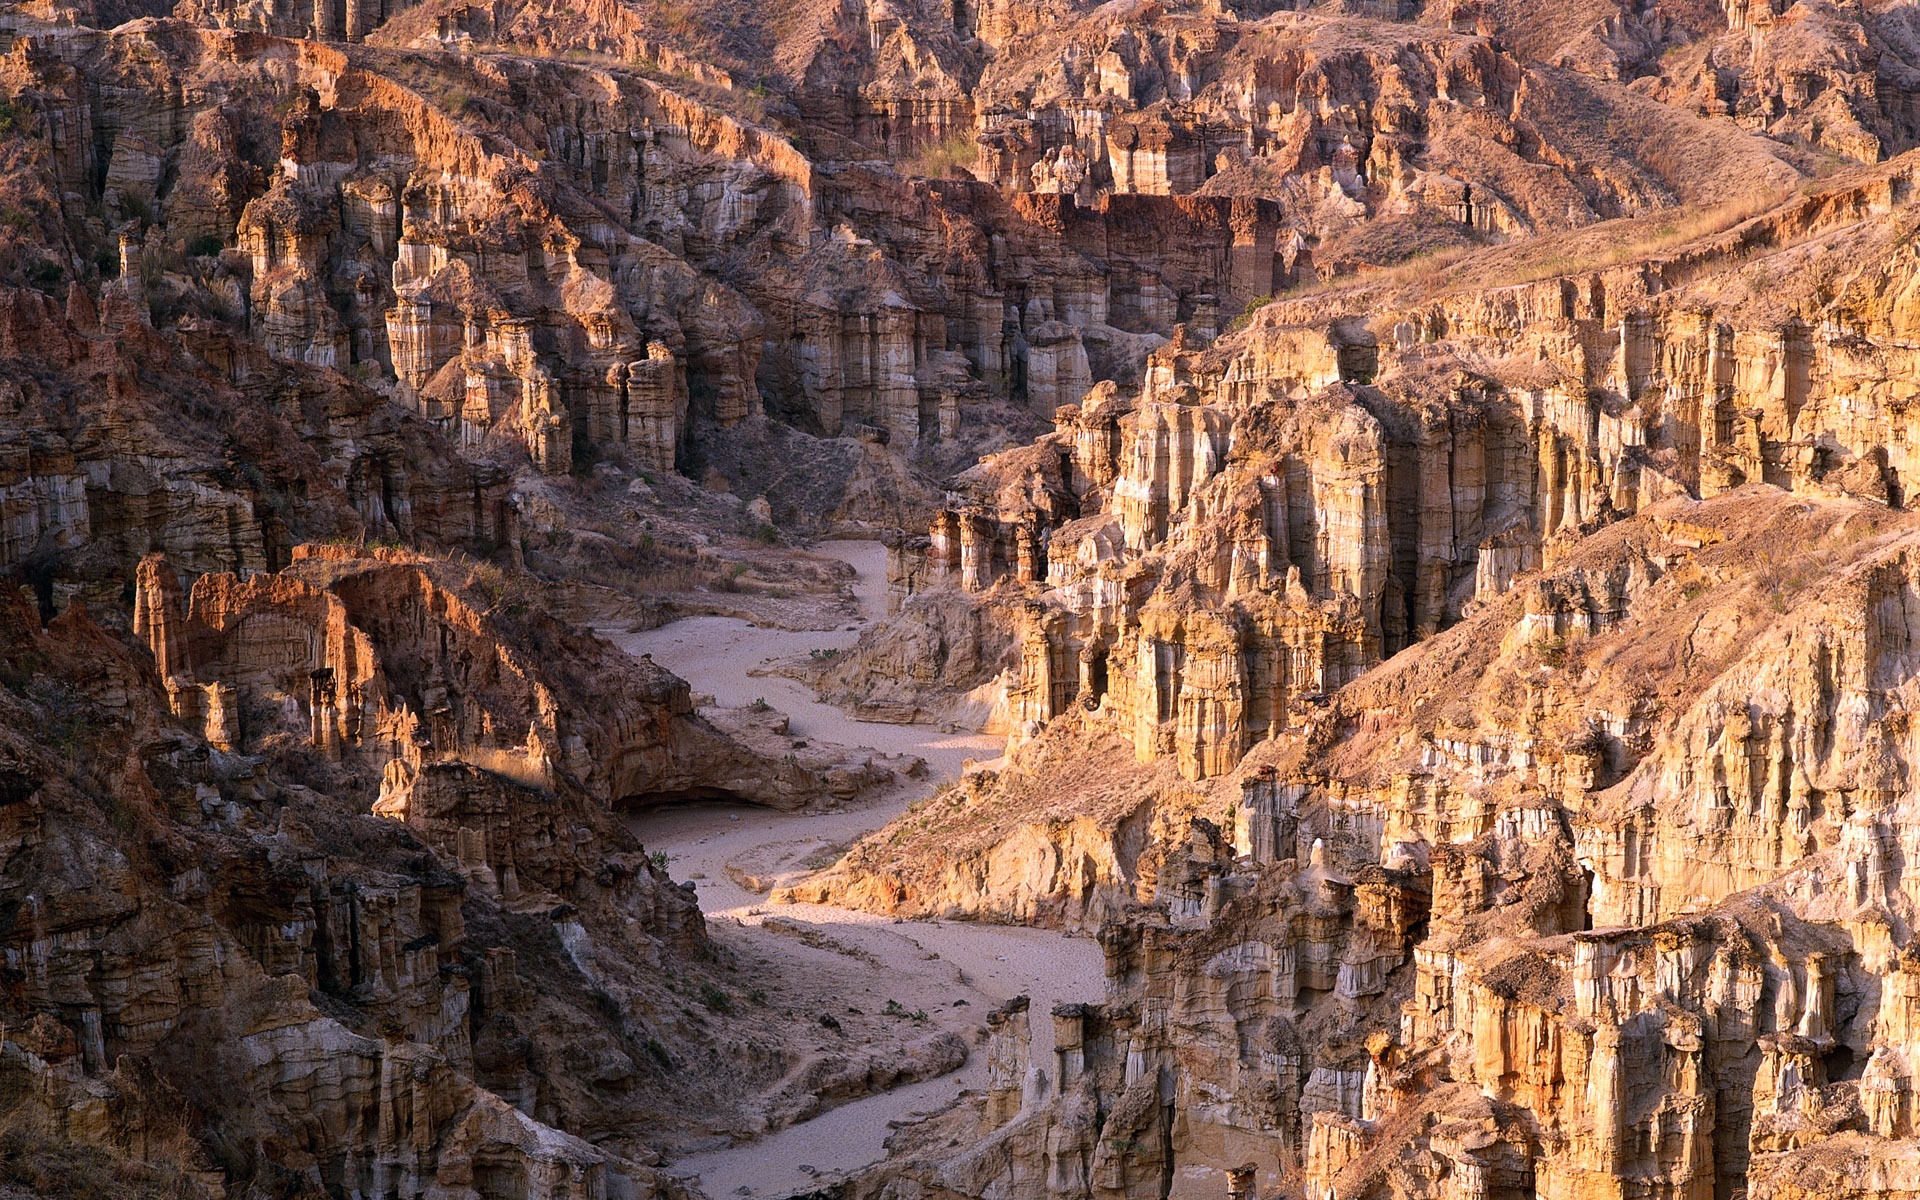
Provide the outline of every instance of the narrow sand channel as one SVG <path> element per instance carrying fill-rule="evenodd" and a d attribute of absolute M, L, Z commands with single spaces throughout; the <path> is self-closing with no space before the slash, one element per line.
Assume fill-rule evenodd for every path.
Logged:
<path fill-rule="evenodd" d="M 790 679 L 748 675 L 767 662 L 822 649 L 852 647 L 860 626 L 825 632 L 783 632 L 731 618 L 699 617 L 640 633 L 600 632 L 632 654 L 646 653 L 722 705 L 740 706 L 759 698 L 790 715 L 793 735 L 923 757 L 929 778 L 864 805 L 830 812 L 794 814 L 738 804 L 693 804 L 636 813 L 628 824 L 650 849 L 666 851 L 675 879 L 695 879 L 703 909 L 717 926 L 737 920 L 757 952 L 821 971 L 832 966 L 807 958 L 791 939 L 761 928 L 769 917 L 814 927 L 879 964 L 882 978 L 861 988 L 876 1009 L 888 999 L 929 1012 L 940 1026 L 971 1035 L 989 1008 L 1023 992 L 1033 998 L 1033 1058 L 1037 1066 L 1051 1062 L 1052 1029 L 1046 1014 L 1056 1004 L 1100 999 L 1103 986 L 1101 953 L 1096 942 L 1039 930 L 948 922 L 903 922 L 833 906 L 771 906 L 728 876 L 727 865 L 746 866 L 757 876 L 831 853 L 900 813 L 909 803 L 958 775 L 966 758 L 988 760 L 999 753 L 999 739 L 855 720 Z M 963 1089 L 980 1089 L 985 1081 L 984 1054 L 969 1036 L 974 1051 L 967 1066 L 955 1073 L 849 1103 L 748 1145 L 687 1156 L 669 1165 L 677 1173 L 697 1173 L 707 1196 L 774 1198 L 817 1188 L 830 1178 L 879 1160 L 890 1123 L 945 1108 Z M 885 548 L 870 542 L 826 542 L 818 550 L 854 565 L 863 624 L 884 612 Z"/>

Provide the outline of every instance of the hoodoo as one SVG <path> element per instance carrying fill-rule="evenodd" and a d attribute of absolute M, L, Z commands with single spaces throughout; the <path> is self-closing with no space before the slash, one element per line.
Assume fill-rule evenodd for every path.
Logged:
<path fill-rule="evenodd" d="M 87 1200 L 1920 1200 L 1920 633 L 1920 25 L 1904 3 L 1515 0 L 593 0 L 0 0 L 0 1198 Z"/>

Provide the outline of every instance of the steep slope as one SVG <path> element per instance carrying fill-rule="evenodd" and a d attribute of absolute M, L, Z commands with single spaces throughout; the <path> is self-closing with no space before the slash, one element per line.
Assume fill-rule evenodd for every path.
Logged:
<path fill-rule="evenodd" d="M 1055 1060 L 1029 1064 L 1033 1014 L 1015 1002 L 986 1023 L 989 1091 L 898 1135 L 893 1160 L 832 1189 L 851 1196 L 1703 1196 L 1912 1194 L 1910 758 L 1916 115 L 1920 35 L 1908 5 L 990 0 L 749 3 L 21 2 L 0 7 L 0 899 L 0 1187 L 54 1196 L 105 1173 L 151 1195 L 683 1196 L 660 1159 L 711 1137 L 746 1138 L 968 1057 L 963 1040 L 876 1015 L 812 1013 L 776 1001 L 832 986 L 747 977 L 616 810 L 715 797 L 789 809 L 863 794 L 910 764 L 786 737 L 777 714 L 696 712 L 688 685 L 573 626 L 650 626 L 691 611 L 780 620 L 790 599 L 831 621 L 844 575 L 794 544 L 827 531 L 887 537 L 898 612 L 851 651 L 790 668 L 865 716 L 991 724 L 1010 748 L 775 899 L 833 900 L 896 914 L 1046 923 L 1101 937 L 1111 1002 L 1053 1013 Z"/>
<path fill-rule="evenodd" d="M 925 540 L 902 547 L 900 612 L 835 669 L 842 686 L 888 688 L 892 650 L 918 622 L 946 626 L 955 593 L 1020 645 L 998 680 L 1013 753 L 791 892 L 897 911 L 1087 924 L 1107 947 L 1110 1004 L 1053 1017 L 1079 1054 L 1006 1072 L 1007 1088 L 900 1141 L 898 1158 L 857 1185 L 962 1195 L 1163 1196 L 1169 1172 L 1261 1190 L 1315 1196 L 1810 1194 L 1846 1175 L 1851 1195 L 1904 1195 L 1910 1043 L 1900 1005 L 1914 903 L 1904 886 L 1914 542 L 1904 396 L 1911 183 L 1906 159 L 1675 244 L 1642 224 L 1638 253 L 1575 236 L 1506 252 L 1507 284 L 1497 260 L 1275 302 L 1211 347 L 1175 342 L 1153 355 L 1139 396 L 1097 388 L 1045 438 L 967 471 Z"/>

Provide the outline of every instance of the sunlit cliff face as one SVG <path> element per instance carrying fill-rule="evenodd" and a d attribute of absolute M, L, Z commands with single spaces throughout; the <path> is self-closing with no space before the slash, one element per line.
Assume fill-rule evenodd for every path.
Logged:
<path fill-rule="evenodd" d="M 945 3 L 86 3 L 0 10 L 0 1075 L 0 1191 L 28 1196 L 1018 1200 L 1892 1197 L 1920 1194 L 1910 1048 L 1915 570 L 1915 22 L 1901 5 Z"/>

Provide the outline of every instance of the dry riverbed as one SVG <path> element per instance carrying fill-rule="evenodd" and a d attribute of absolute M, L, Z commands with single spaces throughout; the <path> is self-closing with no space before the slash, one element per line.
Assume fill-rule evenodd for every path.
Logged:
<path fill-rule="evenodd" d="M 974 1049 L 968 1065 L 955 1073 L 856 1100 L 747 1144 L 683 1156 L 670 1169 L 698 1177 L 712 1200 L 745 1195 L 767 1200 L 818 1188 L 825 1180 L 879 1160 L 891 1125 L 946 1108 L 965 1090 L 982 1088 L 986 1070 L 978 1039 L 987 1010 L 1020 993 L 1033 998 L 1033 1062 L 1044 1065 L 1052 1053 L 1049 1008 L 1059 1003 L 1099 1000 L 1103 985 L 1099 945 L 1047 931 L 956 922 L 907 922 L 827 905 L 768 905 L 764 890 L 831 862 L 844 847 L 960 773 L 968 759 L 989 760 L 999 753 L 999 739 L 933 728 L 858 722 L 790 678 L 752 673 L 782 659 L 852 647 L 862 624 L 885 612 L 883 546 L 867 542 L 827 542 L 818 551 L 850 563 L 858 573 L 854 590 L 862 614 L 827 632 L 762 628 L 734 618 L 696 617 L 638 633 L 601 630 L 630 654 L 647 654 L 722 706 L 739 707 L 760 700 L 788 714 L 793 736 L 922 757 L 929 767 L 925 778 L 878 799 L 829 811 L 791 814 L 744 804 L 689 804 L 636 812 L 628 823 L 650 850 L 666 852 L 675 879 L 694 879 L 713 934 L 746 961 L 776 964 L 782 977 L 820 980 L 818 997 L 871 1012 L 899 1011 L 915 1022 L 960 1033 Z"/>

